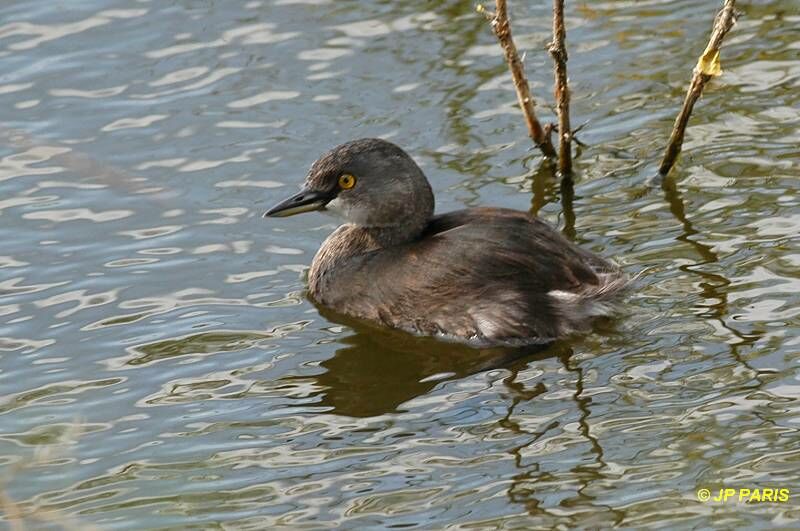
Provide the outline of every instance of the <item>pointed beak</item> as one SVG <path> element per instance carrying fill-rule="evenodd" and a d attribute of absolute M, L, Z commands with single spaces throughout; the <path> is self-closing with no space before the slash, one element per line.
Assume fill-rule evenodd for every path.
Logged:
<path fill-rule="evenodd" d="M 285 217 L 307 212 L 319 210 L 323 209 L 327 203 L 334 199 L 335 195 L 335 191 L 316 191 L 305 188 L 296 194 L 280 202 L 264 213 L 264 217 Z"/>

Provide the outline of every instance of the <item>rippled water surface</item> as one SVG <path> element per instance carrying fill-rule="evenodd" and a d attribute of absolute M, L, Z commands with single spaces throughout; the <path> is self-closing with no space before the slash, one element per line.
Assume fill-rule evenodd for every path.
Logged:
<path fill-rule="evenodd" d="M 698 54 L 704 48 L 717 2 L 667 1 L 567 3 L 574 124 L 583 123 L 574 190 L 562 189 L 529 144 L 499 46 L 472 2 L 229 1 L 14 0 L 0 8 L 0 526 L 87 528 L 452 528 L 466 529 L 578 527 L 795 527 L 800 519 L 800 294 L 800 15 L 794 0 L 739 2 L 746 13 L 724 44 L 722 78 L 714 80 L 696 108 L 678 167 L 662 185 L 651 179 Z M 441 212 L 478 204 L 534 210 L 588 248 L 616 259 L 637 280 L 624 316 L 593 333 L 520 358 L 371 330 L 320 312 L 303 297 L 303 273 L 335 221 L 315 213 L 279 221 L 260 218 L 266 207 L 293 191 L 318 153 L 349 138 L 387 137 L 410 151 L 430 177 Z M 550 121 L 552 69 L 544 48 L 550 34 L 549 3 L 511 2 L 514 27 L 544 120 Z M 786 503 L 700 503 L 697 488 L 791 488 Z"/>

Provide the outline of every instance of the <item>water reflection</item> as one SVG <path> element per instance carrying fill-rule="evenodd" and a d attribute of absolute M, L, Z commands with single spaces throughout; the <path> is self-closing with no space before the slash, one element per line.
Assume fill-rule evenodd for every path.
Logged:
<path fill-rule="evenodd" d="M 330 408 L 330 413 L 354 417 L 371 417 L 402 410 L 402 404 L 431 390 L 440 382 L 464 377 L 478 372 L 555 356 L 560 351 L 548 346 L 534 346 L 521 349 L 499 348 L 478 349 L 455 343 L 450 343 L 390 330 L 373 327 L 322 308 L 317 308 L 327 320 L 344 324 L 355 332 L 339 340 L 344 346 L 336 350 L 334 356 L 319 363 L 325 372 L 316 376 L 315 381 L 325 390 L 320 393 L 320 404 Z M 288 376 L 289 381 L 296 379 Z"/>
<path fill-rule="evenodd" d="M 529 211 L 531 215 L 538 216 L 540 211 L 550 203 L 555 203 L 560 199 L 561 214 L 563 218 L 562 232 L 569 240 L 575 240 L 576 236 L 575 224 L 576 216 L 573 203 L 575 198 L 575 180 L 580 180 L 580 175 L 569 176 L 558 179 L 555 166 L 547 161 L 542 161 L 532 173 L 531 182 L 532 196 Z"/>
<path fill-rule="evenodd" d="M 700 234 L 688 217 L 684 200 L 677 186 L 674 176 L 668 175 L 660 181 L 663 192 L 671 213 L 681 225 L 683 233 L 675 239 L 688 244 L 697 252 L 701 260 L 691 264 L 678 266 L 680 270 L 690 274 L 699 276 L 702 280 L 700 284 L 701 293 L 704 303 L 697 306 L 695 313 L 717 322 L 722 329 L 734 337 L 729 340 L 731 356 L 755 375 L 759 379 L 758 388 L 762 386 L 761 372 L 749 364 L 747 360 L 740 354 L 740 348 L 751 346 L 764 337 L 765 331 L 755 329 L 749 333 L 742 332 L 729 323 L 728 289 L 732 282 L 724 275 L 705 270 L 704 266 L 718 264 L 720 260 L 717 252 L 711 246 L 691 237 Z"/>
<path fill-rule="evenodd" d="M 74 10 L 57 10 L 45 1 L 0 2 L 0 66 L 4 66 L 0 128 L 0 420 L 0 479 L 32 528 L 39 509 L 79 520 L 73 528 L 388 528 L 595 528 L 599 525 L 709 527 L 723 508 L 727 527 L 756 528 L 797 520 L 794 505 L 693 505 L 695 488 L 716 484 L 797 483 L 799 403 L 798 323 L 798 72 L 794 1 L 772 0 L 751 4 L 724 48 L 725 75 L 709 85 L 688 129 L 683 156 L 670 181 L 650 186 L 648 167 L 660 154 L 717 6 L 692 1 L 654 2 L 607 1 L 577 6 L 567 19 L 574 121 L 590 120 L 575 157 L 575 186 L 561 182 L 530 145 L 497 39 L 470 2 L 342 2 L 303 0 L 228 2 L 144 2 L 134 10 L 118 0 L 87 0 Z M 366 327 L 313 308 L 302 296 L 301 274 L 332 225 L 321 217 L 296 218 L 291 228 L 265 226 L 259 213 L 297 183 L 311 156 L 350 138 L 382 135 L 408 148 L 432 180 L 440 213 L 482 204 L 532 211 L 587 246 L 644 275 L 624 301 L 630 312 L 607 329 L 535 352 L 481 351 Z M 552 64 L 544 49 L 551 33 L 548 5 L 513 2 L 514 30 L 543 122 L 552 122 Z M 9 480 L 8 467 L 38 453 L 68 423 L 82 424 L 81 435 L 60 459 L 38 463 Z"/>
<path fill-rule="evenodd" d="M 584 368 L 572 359 L 573 348 L 565 343 L 558 343 L 548 351 L 551 356 L 557 357 L 566 372 L 574 376 L 574 389 L 567 395 L 579 412 L 577 420 L 577 433 L 588 445 L 591 458 L 571 468 L 568 473 L 557 477 L 542 469 L 537 462 L 524 459 L 524 454 L 544 437 L 563 428 L 561 422 L 554 420 L 544 423 L 536 430 L 531 430 L 515 419 L 517 407 L 521 404 L 534 400 L 548 391 L 547 386 L 540 382 L 530 388 L 515 380 L 519 371 L 514 368 L 504 382 L 511 392 L 508 412 L 499 424 L 504 428 L 524 438 L 525 442 L 510 449 L 509 453 L 513 458 L 517 471 L 506 494 L 510 502 L 522 505 L 530 516 L 554 516 L 544 508 L 538 486 L 549 483 L 574 484 L 575 495 L 560 502 L 565 507 L 577 507 L 585 503 L 591 507 L 592 496 L 583 493 L 594 482 L 604 479 L 608 466 L 604 459 L 604 452 L 599 438 L 591 432 L 591 397 L 583 395 L 586 387 Z"/>

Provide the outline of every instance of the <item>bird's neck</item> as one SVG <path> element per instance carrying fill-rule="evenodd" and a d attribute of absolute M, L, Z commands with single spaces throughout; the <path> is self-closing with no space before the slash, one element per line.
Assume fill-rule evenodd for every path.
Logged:
<path fill-rule="evenodd" d="M 325 242 L 323 246 L 334 243 L 338 246 L 349 249 L 355 254 L 367 253 L 375 250 L 397 246 L 413 241 L 420 236 L 429 222 L 429 216 L 405 219 L 402 223 L 387 225 L 371 225 L 367 226 L 359 224 L 349 223 L 340 226 Z"/>
<path fill-rule="evenodd" d="M 428 222 L 422 220 L 418 222 L 409 222 L 401 225 L 381 226 L 363 227 L 354 225 L 351 234 L 360 238 L 366 243 L 370 251 L 375 249 L 392 247 L 410 242 L 418 238 L 423 231 Z"/>
<path fill-rule="evenodd" d="M 337 273 L 341 273 L 351 267 L 355 267 L 359 257 L 377 251 L 405 244 L 415 240 L 422 232 L 427 224 L 426 220 L 424 223 L 411 223 L 404 225 L 380 226 L 367 227 L 351 224 L 345 224 L 341 226 L 330 235 L 321 246 L 313 259 L 308 277 L 310 294 L 319 302 L 324 302 L 326 287 L 330 284 L 336 282 L 335 277 Z"/>

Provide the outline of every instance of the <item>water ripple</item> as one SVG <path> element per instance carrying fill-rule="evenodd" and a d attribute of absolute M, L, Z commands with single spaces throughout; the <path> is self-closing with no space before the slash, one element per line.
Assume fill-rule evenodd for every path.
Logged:
<path fill-rule="evenodd" d="M 62 523 L 76 529 L 205 528 L 531 528 L 660 527 L 791 528 L 799 516 L 793 504 L 700 504 L 697 488 L 790 486 L 795 484 L 800 411 L 798 243 L 798 83 L 796 17 L 779 2 L 750 3 L 723 47 L 724 75 L 711 81 L 694 111 L 681 157 L 670 178 L 654 185 L 655 166 L 716 7 L 688 0 L 608 1 L 578 4 L 567 15 L 573 122 L 584 123 L 572 196 L 540 162 L 519 115 L 502 53 L 485 21 L 468 1 L 424 7 L 412 2 L 363 2 L 354 7 L 331 1 L 151 2 L 132 7 L 116 0 L 88 0 L 61 12 L 45 1 L 19 0 L 0 5 L 0 115 L 0 237 L 4 244 L 0 262 L 0 478 L 6 527 L 10 506 L 30 529 Z M 311 305 L 303 294 L 309 261 L 336 223 L 313 214 L 267 221 L 260 214 L 299 184 L 316 155 L 351 137 L 388 137 L 407 148 L 430 178 L 440 213 L 478 204 L 533 210 L 586 247 L 618 260 L 636 279 L 619 318 L 540 352 L 482 351 L 368 327 Z M 543 122 L 553 120 L 549 7 L 519 2 L 511 16 Z"/>

